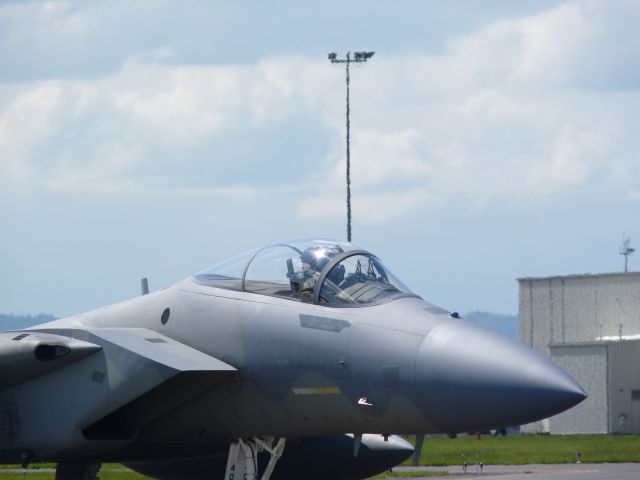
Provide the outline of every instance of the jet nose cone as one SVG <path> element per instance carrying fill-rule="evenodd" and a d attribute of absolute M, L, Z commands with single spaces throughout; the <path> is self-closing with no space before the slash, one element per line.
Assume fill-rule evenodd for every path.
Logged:
<path fill-rule="evenodd" d="M 432 422 L 446 432 L 478 431 L 524 424 L 557 414 L 577 404 L 586 398 L 586 393 L 569 375 L 545 357 L 521 344 L 463 320 L 454 320 L 436 326 L 428 335 L 419 349 L 416 368 L 416 381 L 424 413 Z"/>

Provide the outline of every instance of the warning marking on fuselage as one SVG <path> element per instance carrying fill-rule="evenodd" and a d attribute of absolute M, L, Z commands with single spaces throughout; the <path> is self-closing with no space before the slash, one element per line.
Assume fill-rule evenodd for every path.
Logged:
<path fill-rule="evenodd" d="M 341 393 L 339 387 L 298 387 L 293 389 L 293 393 L 297 395 L 318 395 L 339 394 Z"/>
<path fill-rule="evenodd" d="M 301 327 L 333 332 L 339 332 L 352 325 L 350 322 L 343 320 L 304 314 L 300 314 L 300 323 Z"/>

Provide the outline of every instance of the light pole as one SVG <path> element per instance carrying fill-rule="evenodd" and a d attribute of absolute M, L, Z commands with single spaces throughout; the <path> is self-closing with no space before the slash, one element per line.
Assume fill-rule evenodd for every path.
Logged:
<path fill-rule="evenodd" d="M 347 240 L 351 242 L 351 192 L 350 169 L 350 81 L 350 76 L 349 67 L 351 62 L 360 63 L 365 62 L 374 55 L 375 52 L 363 52 L 354 52 L 353 58 L 351 58 L 351 52 L 347 52 L 346 59 L 338 59 L 336 52 L 328 53 L 328 59 L 333 63 L 345 63 L 346 67 L 346 175 L 347 197 Z"/>

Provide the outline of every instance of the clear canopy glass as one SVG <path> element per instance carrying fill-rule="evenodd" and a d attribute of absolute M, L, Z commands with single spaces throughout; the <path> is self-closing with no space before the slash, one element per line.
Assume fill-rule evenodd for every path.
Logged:
<path fill-rule="evenodd" d="M 238 255 L 198 273 L 194 276 L 199 282 L 211 285 L 216 287 L 237 290 L 242 290 L 242 286 L 245 269 L 257 251 L 253 250 Z"/>
<path fill-rule="evenodd" d="M 401 293 L 407 294 L 412 292 L 394 276 L 389 270 L 384 267 L 378 258 L 369 254 L 356 254 L 346 258 L 338 263 L 328 272 L 320 290 L 320 301 L 332 304 L 352 305 L 376 303 L 385 298 Z"/>
<path fill-rule="evenodd" d="M 279 243 L 245 253 L 198 273 L 194 278 L 199 282 L 217 287 L 288 298 L 293 300 L 334 305 L 360 305 L 373 304 L 399 294 L 411 294 L 410 290 L 405 286 L 374 256 L 350 243 L 324 239 L 309 240 L 305 239 Z"/>

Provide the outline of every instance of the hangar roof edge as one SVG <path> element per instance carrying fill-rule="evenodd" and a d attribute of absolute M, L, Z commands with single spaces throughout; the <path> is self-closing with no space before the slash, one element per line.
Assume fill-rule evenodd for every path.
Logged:
<path fill-rule="evenodd" d="M 572 279 L 589 278 L 632 277 L 636 277 L 640 278 L 640 271 L 636 272 L 618 272 L 604 273 L 592 274 L 588 273 L 580 274 L 560 275 L 556 275 L 539 277 L 522 277 L 515 279 L 519 282 L 528 281 L 551 280 Z"/>

